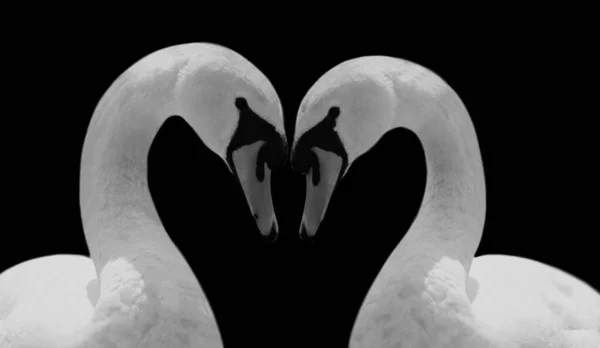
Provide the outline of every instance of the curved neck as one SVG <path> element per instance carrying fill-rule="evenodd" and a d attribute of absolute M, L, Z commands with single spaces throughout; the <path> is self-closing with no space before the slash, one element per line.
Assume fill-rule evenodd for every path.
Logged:
<path fill-rule="evenodd" d="M 424 104 L 421 99 L 399 101 L 403 103 L 403 110 L 397 110 L 398 124 L 414 131 L 424 147 L 427 169 L 427 177 L 425 193 L 418 215 L 401 243 L 402 246 L 409 246 L 413 251 L 415 246 L 432 249 L 438 255 L 442 254 L 460 262 L 468 274 L 471 262 L 482 236 L 486 205 L 484 175 L 478 143 L 473 125 L 465 107 L 452 90 L 448 89 L 442 94 L 434 97 L 426 98 L 431 102 Z M 428 252 L 423 249 L 418 252 Z"/>
<path fill-rule="evenodd" d="M 165 321 L 179 322 L 184 320 L 204 332 L 208 340 L 219 340 L 217 327 L 209 305 L 190 266 L 168 236 L 161 223 L 148 189 L 147 170 L 148 153 L 153 139 L 166 118 L 176 114 L 182 117 L 194 128 L 194 124 L 179 108 L 174 93 L 177 75 L 171 73 L 140 81 L 133 81 L 124 73 L 105 94 L 94 113 L 85 139 L 82 160 L 80 184 L 80 200 L 85 236 L 98 276 L 100 291 L 91 325 L 96 325 L 99 330 L 111 322 L 128 321 L 139 335 L 124 337 L 117 335 L 114 340 L 140 342 L 143 338 L 142 333 L 157 325 L 160 316 L 160 325 L 174 325 Z"/>
<path fill-rule="evenodd" d="M 161 76 L 174 76 L 166 79 L 160 84 L 147 82 L 147 88 L 139 81 L 133 84 L 128 76 L 124 73 L 105 94 L 94 113 L 85 139 L 82 157 L 80 188 L 80 203 L 85 236 L 94 263 L 99 274 L 109 260 L 114 260 L 120 257 L 134 257 L 143 252 L 144 244 L 150 249 L 165 248 L 173 250 L 155 250 L 166 255 L 176 254 L 175 249 L 163 228 L 151 198 L 147 181 L 147 159 L 151 143 L 158 130 L 167 117 L 178 113 L 173 93 L 164 93 L 165 90 L 174 90 L 176 74 L 166 74 Z"/>

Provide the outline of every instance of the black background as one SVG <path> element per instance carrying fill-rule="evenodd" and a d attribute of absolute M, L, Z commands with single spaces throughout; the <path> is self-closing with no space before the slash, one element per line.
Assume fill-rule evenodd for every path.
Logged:
<path fill-rule="evenodd" d="M 88 35 L 86 41 L 67 34 L 41 38 L 22 50 L 15 64 L 8 68 L 11 84 L 3 128 L 4 201 L 0 271 L 32 258 L 55 254 L 87 254 L 79 210 L 79 167 L 83 142 L 94 108 L 107 88 L 125 69 L 150 52 L 176 44 L 203 41 L 223 45 L 245 56 L 271 81 L 281 101 L 290 142 L 297 111 L 306 92 L 326 71 L 345 60 L 366 55 L 387 55 L 408 59 L 431 69 L 448 82 L 463 100 L 475 125 L 484 164 L 487 192 L 487 215 L 483 237 L 477 254 L 509 254 L 533 259 L 562 269 L 600 289 L 596 267 L 597 251 L 595 216 L 595 155 L 588 154 L 595 139 L 583 135 L 592 114 L 572 81 L 576 76 L 564 67 L 578 64 L 574 52 L 538 33 L 508 36 L 468 32 L 453 40 L 440 37 L 391 40 L 379 36 L 363 37 L 352 34 L 331 39 L 308 39 L 300 35 L 283 39 L 252 34 L 249 29 L 229 36 L 194 33 L 166 36 L 136 32 L 126 36 Z M 173 117 L 164 124 L 152 145 L 149 161 L 150 188 L 165 227 L 195 271 L 217 317 L 225 346 L 345 346 L 362 300 L 383 262 L 409 227 L 418 210 L 425 184 L 425 156 L 418 140 L 410 131 L 398 130 L 385 136 L 372 152 L 357 160 L 333 197 L 317 243 L 310 245 L 296 238 L 304 202 L 304 178 L 282 168 L 273 175 L 273 197 L 281 234 L 276 244 L 264 247 L 252 237 L 257 232 L 241 190 L 221 159 L 209 151 L 184 122 Z M 397 150 L 394 161 L 389 160 L 390 148 Z"/>

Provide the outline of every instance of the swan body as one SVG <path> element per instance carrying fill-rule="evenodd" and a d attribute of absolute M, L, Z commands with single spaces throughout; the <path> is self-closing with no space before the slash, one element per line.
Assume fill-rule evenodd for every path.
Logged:
<path fill-rule="evenodd" d="M 136 63 L 116 80 L 101 99 L 90 122 L 82 153 L 80 188 L 80 202 L 84 231 L 91 257 L 76 255 L 54 255 L 31 260 L 15 266 L 0 274 L 0 348 L 49 347 L 53 348 L 168 347 L 219 347 L 223 345 L 215 317 L 191 268 L 164 230 L 149 193 L 147 179 L 147 157 L 150 145 L 161 124 L 170 116 L 177 115 L 185 119 L 207 146 L 224 159 L 232 172 L 237 174 L 249 196 L 255 194 L 262 199 L 269 198 L 250 176 L 240 178 L 240 173 L 253 172 L 235 167 L 253 164 L 243 156 L 240 162 L 227 161 L 227 146 L 240 119 L 233 100 L 240 95 L 265 117 L 277 114 L 280 105 L 269 81 L 249 62 L 233 51 L 213 44 L 184 44 L 154 52 Z M 268 214 L 269 205 L 262 203 L 260 213 Z M 252 203 L 260 201 L 254 197 L 248 201 Z"/>
<path fill-rule="evenodd" d="M 570 347 L 598 347 L 600 343 L 600 297 L 596 291 L 584 282 L 556 268 L 528 259 L 504 255 L 484 255 L 475 258 L 468 276 L 473 283 L 473 294 L 467 292 L 471 301 L 471 308 L 474 316 L 479 321 L 494 329 L 501 335 L 524 346 L 538 347 L 545 346 Z"/>
<path fill-rule="evenodd" d="M 301 129 L 314 124 L 334 106 L 341 108 L 335 129 L 346 151 L 349 164 L 367 151 L 390 129 L 402 127 L 412 130 L 423 144 L 427 165 L 427 184 L 420 210 L 409 230 L 388 258 L 373 283 L 356 318 L 349 344 L 350 348 L 435 348 L 460 348 L 491 347 L 495 348 L 600 347 L 600 294 L 584 282 L 558 269 L 530 260 L 513 256 L 487 255 L 474 258 L 483 230 L 486 206 L 484 173 L 475 130 L 465 107 L 454 91 L 437 75 L 417 64 L 389 57 L 373 56 L 349 60 L 332 69 L 319 80 L 306 95 L 297 119 L 297 126 Z M 328 203 L 311 204 L 310 200 L 328 200 L 337 181 L 333 180 L 319 187 L 308 189 L 305 211 L 306 226 L 317 226 Z M 331 163 L 319 165 L 329 170 L 341 170 Z M 337 178 L 339 173 L 321 173 L 321 177 Z M 340 180 L 349 166 L 342 167 Z M 330 156 L 321 158 L 322 163 L 330 160 Z M 322 211 L 313 211 L 317 205 Z"/>
<path fill-rule="evenodd" d="M 26 346 L 34 346 L 40 342 L 56 342 L 63 337 L 71 337 L 84 328 L 87 323 L 91 320 L 99 293 L 95 268 L 93 262 L 90 258 L 79 255 L 54 255 L 34 259 L 25 262 L 4 272 L 0 278 L 0 309 L 0 313 L 4 312 L 4 316 L 0 315 L 0 332 L 5 334 L 10 331 L 15 335 L 22 338 L 21 345 Z"/>

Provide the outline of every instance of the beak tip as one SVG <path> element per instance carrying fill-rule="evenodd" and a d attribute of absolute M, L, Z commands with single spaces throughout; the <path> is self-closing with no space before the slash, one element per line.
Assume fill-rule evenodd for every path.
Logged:
<path fill-rule="evenodd" d="M 313 242 L 313 236 L 311 236 L 315 233 L 309 233 L 309 232 L 304 221 L 301 224 L 300 229 L 299 236 L 302 241 L 309 242 Z"/>
<path fill-rule="evenodd" d="M 262 240 L 264 245 L 268 245 L 272 244 L 277 240 L 278 236 L 278 228 L 277 224 L 274 220 L 269 230 L 268 234 L 264 235 L 263 236 Z"/>

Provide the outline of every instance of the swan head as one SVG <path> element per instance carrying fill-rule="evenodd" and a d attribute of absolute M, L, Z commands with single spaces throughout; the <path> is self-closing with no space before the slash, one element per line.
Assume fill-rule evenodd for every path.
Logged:
<path fill-rule="evenodd" d="M 353 162 L 377 143 L 380 138 L 390 129 L 394 119 L 394 96 L 391 82 L 385 76 L 382 69 L 376 65 L 376 57 L 364 57 L 343 62 L 326 73 L 311 88 L 303 100 L 297 117 L 296 130 L 292 152 L 292 165 L 298 171 L 307 172 L 307 190 L 305 206 L 300 232 L 303 240 L 314 236 L 323 217 L 336 185 L 344 176 Z"/>
<path fill-rule="evenodd" d="M 313 237 L 325 213 L 329 201 L 336 185 L 344 176 L 355 160 L 368 151 L 390 130 L 399 127 L 408 129 L 416 133 L 425 149 L 428 165 L 428 178 L 443 179 L 453 174 L 451 165 L 463 160 L 454 155 L 463 155 L 465 151 L 475 158 L 479 156 L 476 140 L 470 119 L 464 117 L 464 107 L 457 96 L 439 76 L 427 69 L 413 62 L 385 56 L 367 56 L 346 61 L 331 69 L 314 84 L 303 100 L 298 113 L 292 153 L 292 164 L 296 170 L 307 173 L 307 193 L 300 233 L 305 238 Z M 452 153 L 452 147 L 461 147 Z"/>
<path fill-rule="evenodd" d="M 171 116 L 181 116 L 198 135 L 202 142 L 222 159 L 231 173 L 239 179 L 251 211 L 255 218 L 260 232 L 265 238 L 273 240 L 277 233 L 277 222 L 272 205 L 270 189 L 270 170 L 282 163 L 287 151 L 281 104 L 272 85 L 256 67 L 236 52 L 218 45 L 206 43 L 194 43 L 169 47 L 150 54 L 135 63 L 116 80 L 99 102 L 89 126 L 82 156 L 81 183 L 81 202 L 84 225 L 97 223 L 100 206 L 106 206 L 108 197 L 114 202 L 135 199 L 139 205 L 147 205 L 152 219 L 159 220 L 147 193 L 147 162 L 148 151 L 153 138 L 164 121 Z M 108 192 L 107 187 L 116 189 L 124 186 L 137 192 Z M 139 182 L 125 185 L 119 182 L 123 177 L 134 178 Z"/>
<path fill-rule="evenodd" d="M 219 155 L 225 162 L 232 173 L 236 175 L 245 193 L 251 212 L 255 218 L 260 232 L 265 239 L 271 242 L 275 240 L 278 232 L 277 222 L 272 204 L 270 174 L 274 167 L 281 165 L 287 155 L 287 144 L 285 135 L 281 105 L 273 87 L 264 75 L 250 63 L 237 53 L 217 47 L 210 47 L 214 52 L 214 60 L 199 59 L 179 71 L 179 81 L 176 91 L 176 101 L 181 114 L 192 115 L 198 124 L 191 124 L 209 148 Z"/>

